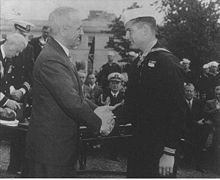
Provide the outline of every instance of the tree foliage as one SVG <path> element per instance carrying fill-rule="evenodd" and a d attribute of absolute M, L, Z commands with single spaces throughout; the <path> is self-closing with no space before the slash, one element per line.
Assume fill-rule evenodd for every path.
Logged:
<path fill-rule="evenodd" d="M 155 1 L 154 5 L 158 6 L 159 10 L 165 12 L 164 24 L 159 29 L 159 37 L 164 39 L 168 48 L 173 52 L 180 58 L 189 58 L 192 62 L 192 68 L 198 73 L 200 68 L 203 64 L 213 60 L 220 61 L 220 21 L 220 0 L 204 0 L 163 0 L 159 1 Z"/>

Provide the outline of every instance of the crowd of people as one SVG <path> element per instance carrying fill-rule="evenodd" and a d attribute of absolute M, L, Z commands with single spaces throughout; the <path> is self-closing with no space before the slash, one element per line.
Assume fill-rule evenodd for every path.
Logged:
<path fill-rule="evenodd" d="M 49 26 L 42 27 L 42 35 L 33 39 L 28 42 L 27 38 L 33 25 L 23 21 L 14 22 L 15 32 L 1 42 L 0 61 L 0 119 L 15 118 L 19 111 L 23 110 L 23 115 L 18 121 L 30 124 L 26 139 L 22 136 L 18 136 L 11 140 L 9 172 L 17 173 L 22 171 L 27 177 L 75 177 L 75 167 L 77 158 L 79 134 L 79 126 L 85 124 L 96 134 L 109 135 L 119 135 L 119 125 L 129 123 L 133 125 L 133 131 L 129 150 L 127 177 L 176 177 L 178 151 L 181 140 L 190 144 L 191 151 L 186 155 L 190 160 L 194 159 L 196 169 L 202 171 L 204 163 L 203 158 L 205 152 L 211 147 L 217 160 L 215 166 L 218 174 L 220 171 L 220 83 L 219 62 L 213 61 L 203 65 L 201 75 L 197 78 L 195 74 L 190 68 L 191 61 L 185 58 L 181 61 L 161 44 L 156 37 L 156 20 L 140 8 L 125 11 L 122 16 L 126 31 L 126 37 L 129 41 L 131 48 L 142 50 L 142 54 L 130 53 L 132 61 L 125 69 L 115 62 L 115 55 L 114 51 L 109 51 L 107 57 L 108 61 L 101 68 L 97 74 L 87 74 L 86 69 L 76 69 L 75 65 L 69 59 L 69 51 L 79 46 L 83 32 L 78 10 L 67 7 L 61 7 L 54 10 L 49 17 Z M 112 159 L 117 160 L 118 144 L 108 146 L 113 155 Z M 24 151 L 26 155 L 26 160 L 24 164 Z"/>

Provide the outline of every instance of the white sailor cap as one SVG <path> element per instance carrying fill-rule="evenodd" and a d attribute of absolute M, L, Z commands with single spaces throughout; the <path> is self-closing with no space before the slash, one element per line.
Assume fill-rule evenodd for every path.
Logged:
<path fill-rule="evenodd" d="M 210 66 L 213 66 L 218 67 L 219 63 L 215 61 L 211 61 L 210 64 Z"/>
<path fill-rule="evenodd" d="M 115 53 L 112 51 L 108 51 L 108 56 L 115 56 Z"/>
<path fill-rule="evenodd" d="M 123 12 L 121 16 L 121 20 L 124 22 L 124 26 L 128 21 L 138 18 L 143 17 L 150 17 L 154 18 L 154 17 L 153 13 L 149 13 L 149 12 L 150 11 L 145 8 L 137 8 L 133 9 L 128 9 Z"/>
<path fill-rule="evenodd" d="M 209 64 L 204 64 L 202 68 L 205 69 L 209 68 Z"/>
<path fill-rule="evenodd" d="M 116 81 L 121 82 L 123 80 L 123 76 L 119 73 L 117 72 L 115 72 L 108 75 L 108 81 Z"/>
<path fill-rule="evenodd" d="M 182 58 L 184 59 L 180 62 L 188 64 L 192 62 L 188 59 L 184 58 Z"/>
<path fill-rule="evenodd" d="M 32 26 L 33 28 L 34 26 L 35 25 L 31 23 L 26 21 L 20 20 L 12 20 L 14 24 L 15 29 L 22 31 L 22 32 L 26 33 L 30 32 Z"/>

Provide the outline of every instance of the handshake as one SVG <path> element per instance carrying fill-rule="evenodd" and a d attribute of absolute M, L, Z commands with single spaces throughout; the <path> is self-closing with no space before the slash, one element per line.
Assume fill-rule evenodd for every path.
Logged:
<path fill-rule="evenodd" d="M 97 108 L 94 111 L 95 114 L 102 120 L 102 124 L 100 130 L 101 135 L 102 135 L 106 136 L 110 134 L 113 129 L 115 124 L 115 120 L 114 119 L 115 117 L 113 113 L 111 112 L 117 107 L 113 106 L 101 106 Z"/>

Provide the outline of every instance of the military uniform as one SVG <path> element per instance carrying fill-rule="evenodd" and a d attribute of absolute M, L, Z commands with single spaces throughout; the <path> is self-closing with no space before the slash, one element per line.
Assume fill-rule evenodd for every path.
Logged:
<path fill-rule="evenodd" d="M 19 89 L 22 88 L 26 91 L 25 95 L 21 100 L 21 102 L 25 104 L 24 111 L 24 115 L 27 119 L 29 117 L 31 113 L 29 109 L 31 105 L 32 104 L 28 104 L 26 101 L 27 96 L 30 91 L 32 84 L 32 74 L 34 58 L 33 55 L 33 48 L 32 46 L 28 44 L 26 48 L 17 56 L 3 63 L 5 68 L 6 70 L 7 68 L 7 73 L 4 79 L 3 85 L 4 89 L 3 90 L 4 94 L 8 97 L 10 97 L 10 89 L 13 85 L 15 89 Z"/>
<path fill-rule="evenodd" d="M 127 118 L 131 118 L 132 124 L 134 125 L 134 129 L 132 141 L 132 145 L 128 161 L 128 177 L 159 177 L 159 160 L 163 153 L 165 147 L 176 149 L 179 141 L 183 126 L 183 120 L 186 109 L 184 98 L 183 84 L 183 70 L 179 64 L 179 59 L 170 52 L 164 49 L 161 49 L 161 46 L 158 42 L 144 58 L 142 62 L 139 57 L 132 63 L 133 70 L 132 74 L 129 75 L 128 88 L 126 92 L 125 105 L 127 115 Z"/>

